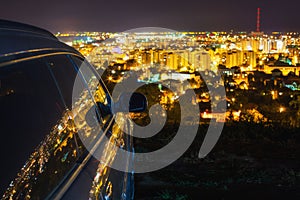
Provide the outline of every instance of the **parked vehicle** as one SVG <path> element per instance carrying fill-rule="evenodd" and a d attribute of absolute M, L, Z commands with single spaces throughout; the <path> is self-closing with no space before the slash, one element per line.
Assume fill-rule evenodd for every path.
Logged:
<path fill-rule="evenodd" d="M 79 52 L 63 43 L 48 31 L 32 26 L 10 21 L 0 20 L 0 121 L 1 143 L 0 147 L 2 158 L 0 174 L 0 191 L 5 199 L 133 199 L 133 173 L 119 172 L 100 162 L 92 156 L 85 145 L 87 140 L 92 145 L 96 145 L 99 138 L 92 138 L 93 123 L 100 127 L 103 135 L 109 138 L 115 136 L 115 115 L 112 111 L 113 102 L 102 80 L 94 69 Z M 117 137 L 113 140 L 118 147 L 133 151 L 132 139 L 118 128 Z M 137 112 L 145 110 L 146 102 L 131 105 L 132 109 Z M 75 96 L 73 89 L 75 80 L 82 84 L 77 90 Z M 91 111 L 97 113 L 97 119 L 88 117 Z M 113 162 L 113 153 L 109 161 Z M 80 70 L 83 65 L 85 71 Z M 105 149 L 106 153 L 112 149 Z M 91 124 L 89 120 L 95 120 Z"/>

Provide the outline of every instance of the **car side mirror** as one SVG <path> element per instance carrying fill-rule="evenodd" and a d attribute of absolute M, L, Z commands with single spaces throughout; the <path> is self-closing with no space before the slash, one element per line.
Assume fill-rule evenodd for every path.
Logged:
<path fill-rule="evenodd" d="M 113 111 L 114 113 L 121 112 L 142 112 L 146 110 L 147 108 L 147 100 L 145 96 L 143 94 L 134 92 L 135 93 L 122 93 L 119 98 L 117 102 L 115 103 L 113 107 Z"/>

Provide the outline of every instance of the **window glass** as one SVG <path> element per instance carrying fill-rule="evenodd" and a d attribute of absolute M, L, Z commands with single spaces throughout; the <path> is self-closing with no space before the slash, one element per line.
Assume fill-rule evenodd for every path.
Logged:
<path fill-rule="evenodd" d="M 49 69 L 52 76 L 55 81 L 55 82 L 59 87 L 59 91 L 64 100 L 65 103 L 67 108 L 71 108 L 72 106 L 72 93 L 75 80 L 77 75 L 77 71 L 76 67 L 72 64 L 71 60 L 65 55 L 54 55 L 56 56 L 44 57 L 43 59 Z"/>
<path fill-rule="evenodd" d="M 0 172 L 1 177 L 0 181 L 3 188 L 2 194 L 7 187 L 4 198 L 19 199 L 24 199 L 28 198 L 37 199 L 44 199 L 68 176 L 77 162 L 83 159 L 86 152 L 81 140 L 78 135 L 78 128 L 75 124 L 74 120 L 75 116 L 72 110 L 72 91 L 74 82 L 77 75 L 76 68 L 68 57 L 64 55 L 45 57 L 38 60 L 33 60 L 19 63 L 5 67 L 0 67 L 0 107 L 1 131 L 5 144 L 0 146 L 2 155 L 6 165 Z M 81 86 L 78 91 L 82 94 L 88 94 L 82 103 L 78 107 L 83 107 L 90 102 L 89 92 L 84 81 L 81 80 Z M 83 111 L 84 119 L 87 119 Z M 89 134 L 88 130 L 83 132 Z"/>
<path fill-rule="evenodd" d="M 105 124 L 112 115 L 111 110 L 111 100 L 109 94 L 105 91 L 104 86 L 101 81 L 99 77 L 96 76 L 96 73 L 88 63 L 76 57 L 72 58 L 78 67 L 81 74 L 83 78 L 87 84 L 86 86 L 89 90 L 90 94 L 91 97 L 92 95 L 93 100 L 97 105 L 100 113 L 100 117 L 103 124 Z"/>
<path fill-rule="evenodd" d="M 34 199 L 41 199 L 54 189 L 74 164 L 77 158 L 76 145 L 74 134 L 74 127 L 63 100 L 52 77 L 48 67 L 43 60 L 33 60 L 22 62 L 0 68 L 0 106 L 1 134 L 3 142 L 0 147 L 1 149 L 2 159 L 5 164 L 0 172 L 2 193 L 7 189 L 5 193 L 6 197 L 14 199 L 18 198 L 23 199 L 30 197 Z"/>
<path fill-rule="evenodd" d="M 74 83 L 77 75 L 77 69 L 67 55 L 57 55 L 49 57 L 44 57 L 43 60 L 47 66 L 49 70 L 51 76 L 59 93 L 59 94 L 63 100 L 64 107 L 67 112 L 64 114 L 64 118 L 68 118 L 74 129 L 74 140 L 71 141 L 75 143 L 76 149 L 76 153 L 77 157 L 82 155 L 83 151 L 84 151 L 84 147 L 77 133 L 74 122 L 73 118 L 72 107 L 72 95 Z M 84 88 L 81 89 L 84 90 Z"/>

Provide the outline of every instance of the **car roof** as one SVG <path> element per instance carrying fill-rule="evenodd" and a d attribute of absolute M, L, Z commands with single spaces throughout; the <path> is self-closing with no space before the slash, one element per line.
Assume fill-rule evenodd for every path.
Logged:
<path fill-rule="evenodd" d="M 17 32 L 23 33 L 26 32 L 37 35 L 42 35 L 46 37 L 55 38 L 55 36 L 53 36 L 53 34 L 48 31 L 41 28 L 40 28 L 30 25 L 17 22 L 5 20 L 0 20 L 0 27 L 1 31 L 4 31 L 13 30 Z"/>
<path fill-rule="evenodd" d="M 40 50 L 63 51 L 71 52 L 81 56 L 81 54 L 73 48 L 65 44 L 57 39 L 53 34 L 48 31 L 31 25 L 5 20 L 0 20 L 0 64 L 1 62 L 1 58 L 9 56 L 16 54 L 19 54 L 31 52 L 35 52 Z"/>

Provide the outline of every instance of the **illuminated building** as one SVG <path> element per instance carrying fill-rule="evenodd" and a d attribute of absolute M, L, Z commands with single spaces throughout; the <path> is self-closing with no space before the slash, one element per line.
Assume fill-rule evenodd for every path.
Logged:
<path fill-rule="evenodd" d="M 294 72 L 295 74 L 299 76 L 300 74 L 300 67 L 299 65 L 295 66 L 286 64 L 276 65 L 276 64 L 274 65 L 265 65 L 264 68 L 264 72 L 270 74 L 272 74 L 272 71 L 276 69 L 281 71 L 282 75 L 287 76 L 290 72 Z"/>
<path fill-rule="evenodd" d="M 200 65 L 200 70 L 198 71 L 210 70 L 211 66 L 210 68 L 211 64 L 211 59 L 208 53 L 206 52 L 201 52 L 200 55 L 200 62 L 199 67 Z"/>
<path fill-rule="evenodd" d="M 227 67 L 240 66 L 243 64 L 243 57 L 241 51 L 231 51 L 233 52 L 228 52 L 226 56 L 226 65 Z"/>

